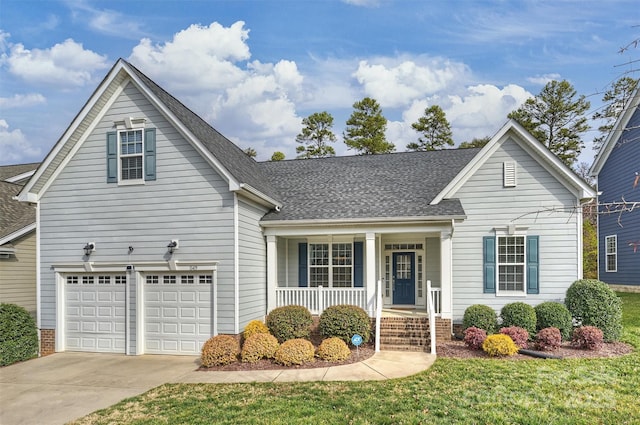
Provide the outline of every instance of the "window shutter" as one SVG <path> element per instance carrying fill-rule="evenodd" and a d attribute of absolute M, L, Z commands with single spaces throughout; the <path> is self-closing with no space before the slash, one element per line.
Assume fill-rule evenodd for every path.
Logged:
<path fill-rule="evenodd" d="M 528 236 L 527 240 L 527 294 L 539 294 L 539 236 Z"/>
<path fill-rule="evenodd" d="M 298 253 L 299 267 L 298 273 L 299 287 L 308 287 L 307 274 L 307 257 L 308 253 L 307 248 L 307 243 L 299 243 L 298 248 Z"/>
<path fill-rule="evenodd" d="M 354 252 L 354 287 L 363 287 L 363 242 L 354 242 L 353 246 Z"/>
<path fill-rule="evenodd" d="M 148 181 L 156 180 L 156 128 L 145 129 L 145 151 L 144 155 L 145 169 L 145 180 Z"/>
<path fill-rule="evenodd" d="M 495 242 L 496 243 L 495 237 L 491 236 L 485 236 L 483 239 L 483 293 L 496 293 L 496 288 L 495 284 L 496 276 Z"/>
<path fill-rule="evenodd" d="M 117 132 L 107 132 L 107 144 L 106 148 L 107 156 L 107 183 L 117 183 L 118 178 L 117 147 Z"/>

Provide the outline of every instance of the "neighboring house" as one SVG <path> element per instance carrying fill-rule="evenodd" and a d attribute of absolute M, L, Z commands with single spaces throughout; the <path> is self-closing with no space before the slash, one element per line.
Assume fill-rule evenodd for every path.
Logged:
<path fill-rule="evenodd" d="M 598 204 L 598 268 L 599 280 L 615 285 L 629 285 L 640 287 L 640 108 L 640 88 L 638 88 L 631 100 L 620 114 L 616 123 L 603 144 L 591 167 L 590 174 L 597 178 Z"/>
<path fill-rule="evenodd" d="M 375 316 L 377 286 L 385 309 L 425 312 L 429 281 L 438 302 L 436 326 L 448 337 L 469 304 L 484 303 L 498 310 L 506 303 L 520 300 L 534 305 L 546 300 L 563 300 L 567 287 L 582 274 L 580 199 L 594 197 L 593 190 L 513 120 L 507 123 L 484 148 L 258 163 L 129 63 L 119 59 L 20 194 L 20 200 L 38 203 L 40 324 L 44 352 L 68 350 L 143 353 L 196 354 L 206 339 L 215 334 L 239 334 L 251 319 L 261 319 L 276 306 L 301 303 L 317 315 L 329 305 L 345 303 L 359 305 Z"/>
<path fill-rule="evenodd" d="M 23 185 L 33 174 L 39 164 L 29 164 L 0 166 L 0 302 L 15 304 L 25 308 L 36 319 L 36 211 L 34 206 L 27 203 L 19 202 L 13 198 L 17 196 Z"/>

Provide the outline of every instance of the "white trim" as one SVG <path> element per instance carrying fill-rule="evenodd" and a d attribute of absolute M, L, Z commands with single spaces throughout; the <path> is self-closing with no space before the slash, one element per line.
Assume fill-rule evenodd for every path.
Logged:
<path fill-rule="evenodd" d="M 441 308 L 441 317 L 447 319 L 453 319 L 453 262 L 452 258 L 453 252 L 453 245 L 452 230 L 440 232 L 440 277 L 441 299 L 442 303 Z"/>
<path fill-rule="evenodd" d="M 376 262 L 376 234 L 372 232 L 368 232 L 365 236 L 365 243 L 363 255 L 364 255 L 363 274 L 364 274 L 363 279 L 364 279 L 363 286 L 366 290 L 367 304 L 368 313 L 370 317 L 374 316 L 377 308 L 376 303 Z M 352 273 L 352 281 L 353 279 L 353 271 Z"/>
<path fill-rule="evenodd" d="M 35 222 L 33 223 L 13 232 L 0 239 L 0 245 L 3 245 L 16 239 L 34 230 L 36 230 L 37 226 Z"/>
<path fill-rule="evenodd" d="M 40 221 L 40 205 L 38 202 L 36 205 L 36 276 L 36 322 L 38 331 L 39 339 L 41 335 L 40 335 L 42 320 L 42 293 L 41 284 L 42 286 L 41 277 L 41 244 L 39 227 Z M 39 343 L 39 347 L 41 346 Z"/>
<path fill-rule="evenodd" d="M 414 216 L 400 217 L 368 218 L 348 218 L 308 220 L 264 220 L 260 222 L 261 226 L 266 229 L 281 227 L 292 228 L 290 227 L 304 226 L 308 228 L 312 227 L 327 226 L 337 226 L 341 227 L 348 226 L 355 226 L 359 225 L 366 226 L 408 225 L 410 224 L 421 225 L 435 225 L 440 224 L 448 226 L 452 220 L 463 220 L 467 218 L 466 214 L 457 216 Z"/>
<path fill-rule="evenodd" d="M 580 202 L 578 199 L 576 212 L 577 211 L 581 212 L 576 215 L 576 226 L 577 242 L 578 242 L 576 247 L 577 251 L 577 259 L 578 257 L 577 266 L 577 276 L 578 280 L 584 279 L 583 278 L 583 218 L 580 206 Z"/>
<path fill-rule="evenodd" d="M 277 237 L 272 235 L 266 237 L 267 275 L 267 314 L 276 307 L 276 288 L 278 284 L 277 257 Z"/>
<path fill-rule="evenodd" d="M 239 285 L 240 287 L 239 268 L 239 212 L 238 195 L 234 191 L 233 196 L 233 224 L 234 222 L 233 237 L 234 240 L 233 244 L 234 248 L 233 252 L 234 264 L 233 268 L 234 278 L 234 334 L 240 334 L 239 313 Z"/>
<path fill-rule="evenodd" d="M 605 236 L 604 241 L 605 254 L 604 258 L 605 262 L 605 273 L 615 273 L 618 271 L 617 269 L 618 247 L 617 234 L 612 234 L 614 235 L 609 235 Z M 609 252 L 608 239 L 613 238 L 615 245 L 615 252 Z M 609 255 L 614 256 L 615 262 L 615 268 L 609 270 L 609 263 L 608 259 Z"/>
<path fill-rule="evenodd" d="M 14 183 L 15 183 L 21 180 L 31 177 L 36 171 L 37 167 L 30 171 L 29 171 L 13 176 L 10 177 L 4 180 L 5 182 Z"/>
<path fill-rule="evenodd" d="M 145 309 L 145 283 L 141 272 L 137 270 L 135 271 L 136 281 L 136 340 L 135 355 L 140 355 L 144 354 L 145 344 L 145 324 L 146 318 L 144 309 Z"/>
<path fill-rule="evenodd" d="M 443 231 L 451 231 L 451 221 L 446 222 L 439 222 L 431 224 L 425 223 L 390 224 L 386 223 L 372 224 L 364 224 L 361 226 L 354 225 L 336 226 L 327 225 L 319 226 L 303 226 L 268 228 L 263 228 L 263 235 L 269 235 L 295 237 L 303 237 L 308 238 L 317 236 L 338 235 L 359 235 L 371 232 L 382 234 L 407 233 L 432 233 L 437 234 Z"/>
<path fill-rule="evenodd" d="M 527 236 L 526 231 L 510 231 L 506 233 L 504 231 L 496 230 L 495 235 L 495 293 L 496 297 L 527 296 Z M 524 250 L 523 255 L 523 263 L 500 263 L 499 258 L 500 238 L 507 238 L 509 237 L 519 237 L 523 238 L 523 246 Z M 522 265 L 523 284 L 523 288 L 521 291 L 515 290 L 500 290 L 500 264 L 507 265 Z"/>
<path fill-rule="evenodd" d="M 627 105 L 619 116 L 604 142 L 600 150 L 597 154 L 591 167 L 588 173 L 592 176 L 597 176 L 600 172 L 605 164 L 611 152 L 621 137 L 626 127 L 636 111 L 640 106 L 640 84 L 639 84 Z"/>
<path fill-rule="evenodd" d="M 446 199 L 452 198 L 455 194 L 466 182 L 491 156 L 505 141 L 512 139 L 522 147 L 535 159 L 556 177 L 564 186 L 568 188 L 580 198 L 591 198 L 596 196 L 595 191 L 588 184 L 578 177 L 551 152 L 514 120 L 509 120 L 483 148 L 429 204 L 435 205 Z M 532 151 L 536 155 L 531 155 Z"/>
<path fill-rule="evenodd" d="M 65 290 L 65 279 L 62 275 L 62 272 L 55 271 L 55 275 L 56 305 L 56 318 L 55 341 L 55 351 L 60 352 L 65 351 L 66 331 L 66 313 Z"/>
<path fill-rule="evenodd" d="M 170 262 L 166 261 L 160 262 L 146 262 L 142 261 L 129 263 L 119 262 L 100 262 L 92 263 L 93 271 L 98 272 L 126 272 L 126 268 L 130 265 L 138 272 L 156 272 L 185 271 L 194 272 L 216 270 L 218 261 L 174 261 L 175 268 L 172 268 Z M 50 267 L 56 272 L 63 273 L 86 273 L 85 262 L 77 262 L 73 263 L 65 263 L 55 264 Z"/>

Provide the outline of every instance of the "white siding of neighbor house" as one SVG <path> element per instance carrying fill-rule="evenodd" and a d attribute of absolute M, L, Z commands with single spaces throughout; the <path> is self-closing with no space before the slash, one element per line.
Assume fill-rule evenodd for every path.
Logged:
<path fill-rule="evenodd" d="M 453 321 L 460 321 L 466 308 L 473 304 L 491 305 L 498 313 L 504 304 L 519 301 L 535 305 L 545 301 L 562 301 L 569 285 L 578 278 L 578 235 L 579 230 L 578 212 L 535 212 L 554 207 L 574 207 L 577 203 L 576 197 L 551 174 L 512 139 L 505 142 L 453 196 L 460 199 L 468 218 L 455 226 L 453 238 Z M 506 297 L 483 293 L 483 236 L 493 236 L 495 227 L 504 228 L 511 223 L 528 227 L 527 235 L 539 235 L 539 294 L 519 297 Z M 517 187 L 503 188 L 503 165 L 504 161 L 515 161 L 517 169 Z"/>
<path fill-rule="evenodd" d="M 32 231 L 11 242 L 12 247 L 16 249 L 15 254 L 6 259 L 0 259 L 0 302 L 5 303 L 15 304 L 24 308 L 36 319 L 36 232 Z"/>
<path fill-rule="evenodd" d="M 267 306 L 266 301 L 267 292 L 266 275 L 266 243 L 259 224 L 260 219 L 266 214 L 267 209 L 252 202 L 240 199 L 238 203 L 238 212 L 239 230 L 238 234 L 239 244 L 239 330 L 240 333 L 250 320 L 262 319 L 266 313 Z"/>
<path fill-rule="evenodd" d="M 179 261 L 218 261 L 218 320 L 220 333 L 231 333 L 234 328 L 234 314 L 233 195 L 228 189 L 228 185 L 143 95 L 133 84 L 129 84 L 120 95 L 42 197 L 40 204 L 42 327 L 50 330 L 56 326 L 56 290 L 52 265 L 67 263 L 79 263 L 83 261 L 83 246 L 90 241 L 96 242 L 96 250 L 89 259 L 94 262 L 113 262 L 125 264 L 146 261 L 168 261 L 167 245 L 170 240 L 179 238 L 180 246 L 172 258 Z M 106 132 L 114 130 L 114 121 L 121 121 L 124 117 L 146 118 L 146 128 L 156 128 L 157 181 L 148 181 L 143 185 L 121 186 L 114 183 L 106 184 Z M 134 318 L 135 301 L 129 309 L 130 318 Z M 133 254 L 128 255 L 128 246 L 134 247 Z"/>

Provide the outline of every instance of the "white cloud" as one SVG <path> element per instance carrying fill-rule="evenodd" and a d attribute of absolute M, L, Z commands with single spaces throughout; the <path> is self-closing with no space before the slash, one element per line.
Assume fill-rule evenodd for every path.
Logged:
<path fill-rule="evenodd" d="M 363 87 L 366 94 L 378 100 L 383 107 L 396 107 L 410 104 L 413 100 L 426 97 L 450 87 L 455 81 L 461 79 L 468 71 L 464 64 L 441 58 L 419 58 L 413 59 L 378 59 L 371 61 L 376 63 L 371 63 L 367 61 L 361 61 L 354 76 Z"/>
<path fill-rule="evenodd" d="M 88 1 L 80 0 L 69 0 L 65 2 L 70 6 L 72 16 L 76 22 L 84 23 L 91 29 L 97 32 L 111 36 L 128 39 L 138 40 L 146 34 L 142 29 L 142 20 L 137 17 L 108 9 L 98 9 L 89 5 Z"/>
<path fill-rule="evenodd" d="M 0 119 L 0 157 L 2 162 L 7 164 L 24 162 L 32 160 L 39 160 L 41 155 L 41 149 L 31 145 L 20 129 L 10 130 L 8 123 L 4 120 Z"/>
<path fill-rule="evenodd" d="M 35 105 L 42 104 L 46 102 L 46 100 L 44 96 L 38 93 L 32 93 L 24 95 L 20 94 L 16 94 L 12 97 L 0 97 L 0 107 L 7 109 L 20 108 L 25 107 L 29 107 Z"/>
<path fill-rule="evenodd" d="M 528 77 L 527 79 L 530 83 L 538 85 L 543 86 L 550 82 L 551 81 L 555 80 L 559 80 L 561 79 L 561 75 L 557 73 L 550 73 L 548 74 L 538 75 L 534 77 Z"/>
<path fill-rule="evenodd" d="M 8 65 L 9 72 L 29 83 L 53 85 L 59 88 L 66 88 L 79 87 L 94 83 L 93 76 L 95 72 L 107 68 L 106 56 L 100 55 L 90 50 L 86 50 L 81 43 L 77 43 L 72 39 L 68 39 L 63 42 L 59 43 L 48 49 L 26 49 L 22 43 L 9 44 L 9 52 L 3 59 Z"/>
<path fill-rule="evenodd" d="M 382 0 L 342 0 L 344 3 L 356 6 L 369 7 L 376 7 L 380 5 L 381 1 Z"/>

